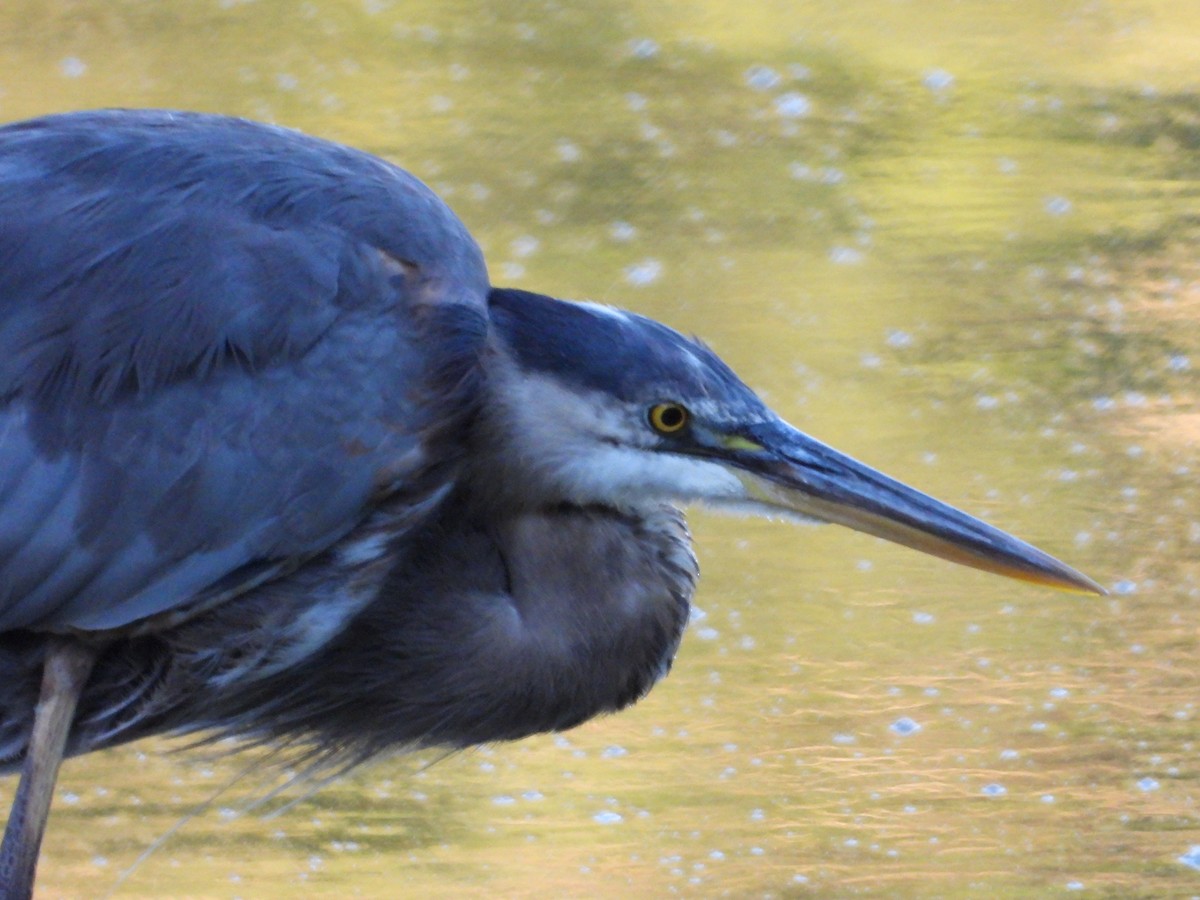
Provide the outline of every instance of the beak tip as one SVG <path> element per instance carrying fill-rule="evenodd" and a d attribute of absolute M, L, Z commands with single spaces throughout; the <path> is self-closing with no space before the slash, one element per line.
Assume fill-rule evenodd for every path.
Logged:
<path fill-rule="evenodd" d="M 1110 594 L 1109 590 L 1098 582 L 1078 571 L 1064 566 L 1066 570 L 1065 577 L 1057 578 L 1047 582 L 1048 586 L 1074 593 L 1095 595 L 1103 597 Z"/>

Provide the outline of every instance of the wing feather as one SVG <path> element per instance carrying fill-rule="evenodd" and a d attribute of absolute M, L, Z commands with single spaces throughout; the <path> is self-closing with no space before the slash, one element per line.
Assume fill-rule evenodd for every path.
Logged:
<path fill-rule="evenodd" d="M 358 524 L 383 497 L 433 479 L 452 480 L 486 327 L 487 276 L 478 248 L 452 212 L 415 178 L 373 157 L 280 129 L 226 118 L 156 112 L 112 111 L 53 117 L 0 128 L 0 628 L 103 630 L 187 608 L 208 590 L 234 596 L 239 578 L 251 583 L 324 550 Z"/>

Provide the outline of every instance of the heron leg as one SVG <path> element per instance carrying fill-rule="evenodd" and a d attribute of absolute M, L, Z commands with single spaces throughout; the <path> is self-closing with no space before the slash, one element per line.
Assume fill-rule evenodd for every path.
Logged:
<path fill-rule="evenodd" d="M 18 786 L 0 848 L 0 897 L 4 900 L 24 900 L 32 896 L 33 881 L 57 775 L 63 756 L 78 700 L 87 681 L 97 655 L 96 649 L 68 636 L 54 636 L 48 641 L 40 696 Z"/>

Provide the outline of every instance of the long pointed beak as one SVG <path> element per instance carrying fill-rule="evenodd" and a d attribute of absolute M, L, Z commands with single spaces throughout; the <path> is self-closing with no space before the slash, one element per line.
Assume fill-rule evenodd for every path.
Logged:
<path fill-rule="evenodd" d="M 745 436 L 724 441 L 727 460 L 739 468 L 752 500 L 822 521 L 839 524 L 957 563 L 1004 576 L 1069 591 L 1105 594 L 1105 589 L 1088 577 L 1029 544 L 887 476 L 811 438 L 783 422 L 777 421 L 753 427 Z"/>

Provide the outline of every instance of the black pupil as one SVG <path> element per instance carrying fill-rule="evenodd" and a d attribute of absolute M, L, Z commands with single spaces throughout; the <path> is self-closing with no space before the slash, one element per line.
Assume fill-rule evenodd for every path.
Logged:
<path fill-rule="evenodd" d="M 675 429 L 681 426 L 684 421 L 684 412 L 680 407 L 674 406 L 667 406 L 660 410 L 659 419 L 661 426 L 668 429 Z"/>

